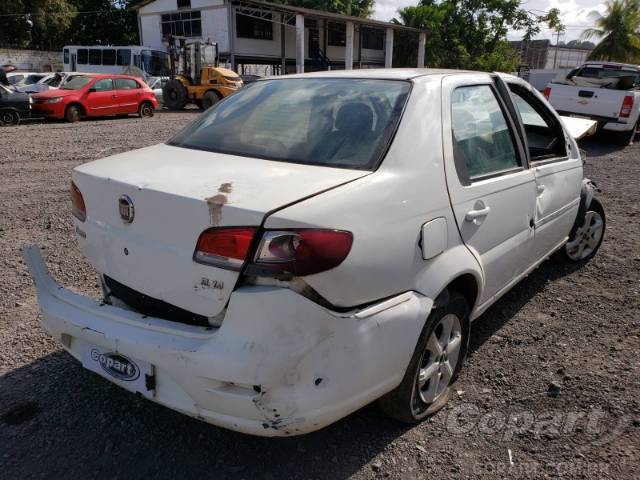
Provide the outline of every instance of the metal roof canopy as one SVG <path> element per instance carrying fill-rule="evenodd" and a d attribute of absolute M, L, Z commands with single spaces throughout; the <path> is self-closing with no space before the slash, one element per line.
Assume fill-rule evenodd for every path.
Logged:
<path fill-rule="evenodd" d="M 400 30 L 419 33 L 426 31 L 393 23 L 380 21 L 361 17 L 357 17 L 301 7 L 278 4 L 257 0 L 231 0 L 231 4 L 237 7 L 244 7 L 253 10 L 252 14 L 244 14 L 246 15 L 269 20 L 275 23 L 281 23 L 267 17 L 274 12 L 284 13 L 285 17 L 283 23 L 287 24 L 294 19 L 296 14 L 300 14 L 307 18 L 332 20 L 342 22 L 351 22 L 362 25 L 381 28 L 390 28 L 396 30 Z"/>

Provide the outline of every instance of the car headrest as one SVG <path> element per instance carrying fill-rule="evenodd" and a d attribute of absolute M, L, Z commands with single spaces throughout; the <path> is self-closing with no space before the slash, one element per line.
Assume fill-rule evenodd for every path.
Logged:
<path fill-rule="evenodd" d="M 371 107 L 362 102 L 350 102 L 341 106 L 336 116 L 335 123 L 335 128 L 340 131 L 358 130 L 365 132 L 370 132 L 373 128 L 373 113 Z"/>

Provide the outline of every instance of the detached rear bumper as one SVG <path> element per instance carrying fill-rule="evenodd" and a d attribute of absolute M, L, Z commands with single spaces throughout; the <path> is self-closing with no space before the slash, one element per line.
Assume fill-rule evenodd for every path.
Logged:
<path fill-rule="evenodd" d="M 332 312 L 287 289 L 271 287 L 243 287 L 233 292 L 222 327 L 211 330 L 143 316 L 138 313 L 98 302 L 74 293 L 58 285 L 49 274 L 37 247 L 25 247 L 23 254 L 35 283 L 41 310 L 43 327 L 79 360 L 87 348 L 95 346 L 153 364 L 156 388 L 149 392 L 141 392 L 156 402 L 219 426 L 246 433 L 265 436 L 281 436 L 303 434 L 323 427 L 349 414 L 397 386 L 401 381 L 424 323 L 433 304 L 432 300 L 411 291 L 350 314 Z M 121 381 L 111 378 L 114 382 L 126 387 Z"/>

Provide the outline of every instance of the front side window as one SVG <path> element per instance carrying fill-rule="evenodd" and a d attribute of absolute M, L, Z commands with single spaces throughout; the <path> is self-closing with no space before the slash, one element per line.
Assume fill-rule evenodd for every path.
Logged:
<path fill-rule="evenodd" d="M 374 170 L 384 154 L 399 123 L 402 111 L 410 90 L 410 83 L 402 81 L 355 79 L 288 79 L 255 82 L 223 100 L 173 138 L 168 144 L 180 147 L 287 162 L 357 169 Z"/>
<path fill-rule="evenodd" d="M 457 88 L 453 93 L 451 110 L 455 162 L 461 179 L 473 180 L 511 170 L 521 166 L 506 118 L 493 90 L 489 85 L 477 85 Z"/>
<path fill-rule="evenodd" d="M 128 90 L 140 88 L 139 84 L 134 80 L 133 79 L 129 79 L 117 78 L 119 79 L 115 79 L 115 88 L 118 90 Z"/>
<path fill-rule="evenodd" d="M 113 90 L 113 80 L 111 79 L 102 79 L 95 82 L 92 88 L 97 92 L 109 91 Z"/>
<path fill-rule="evenodd" d="M 556 157 L 562 157 L 566 156 L 566 152 L 563 131 L 561 126 L 555 118 L 547 108 L 527 90 L 517 85 L 510 85 L 513 99 L 525 130 L 530 156 L 532 161 L 538 161 Z"/>

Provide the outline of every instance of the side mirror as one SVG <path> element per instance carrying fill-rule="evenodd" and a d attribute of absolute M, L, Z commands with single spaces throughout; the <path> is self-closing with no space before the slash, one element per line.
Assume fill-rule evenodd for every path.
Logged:
<path fill-rule="evenodd" d="M 93 93 L 97 91 L 95 88 L 91 87 L 90 89 L 89 87 L 88 93 Z"/>

